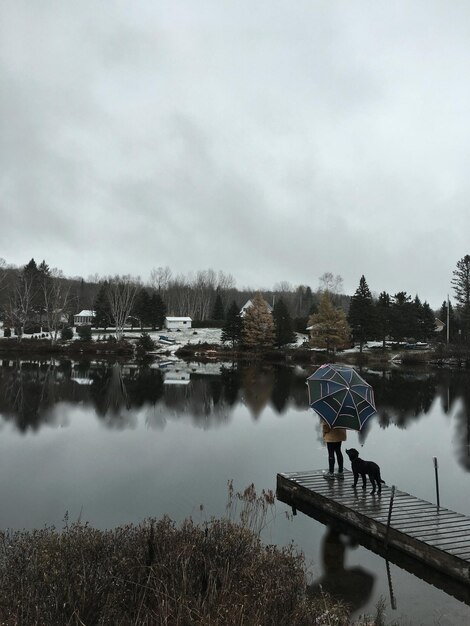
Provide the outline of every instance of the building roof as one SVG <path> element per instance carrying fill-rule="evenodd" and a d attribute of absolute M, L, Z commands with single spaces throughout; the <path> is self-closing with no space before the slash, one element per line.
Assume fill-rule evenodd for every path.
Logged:
<path fill-rule="evenodd" d="M 165 319 L 169 321 L 192 321 L 191 317 L 176 317 L 166 316 Z"/>
<path fill-rule="evenodd" d="M 435 331 L 437 332 L 441 332 L 446 325 L 445 323 L 438 318 L 435 318 Z"/>
<path fill-rule="evenodd" d="M 242 307 L 239 314 L 243 318 L 247 310 L 248 309 L 254 304 L 250 298 Z M 273 309 L 271 305 L 264 299 L 263 299 L 268 311 L 272 313 Z"/>
<path fill-rule="evenodd" d="M 79 313 L 75 314 L 75 316 L 81 316 L 94 317 L 95 315 L 95 311 L 89 310 L 83 310 Z"/>

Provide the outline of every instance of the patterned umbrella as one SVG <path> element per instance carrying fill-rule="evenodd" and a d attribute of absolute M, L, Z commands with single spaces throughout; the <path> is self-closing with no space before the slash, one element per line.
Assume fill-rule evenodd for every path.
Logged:
<path fill-rule="evenodd" d="M 367 419 L 376 413 L 373 391 L 372 387 L 350 366 L 333 364 L 326 364 L 319 367 L 307 380 L 309 395 L 309 403 L 319 416 L 325 420 L 331 428 L 345 428 L 360 431 Z"/>

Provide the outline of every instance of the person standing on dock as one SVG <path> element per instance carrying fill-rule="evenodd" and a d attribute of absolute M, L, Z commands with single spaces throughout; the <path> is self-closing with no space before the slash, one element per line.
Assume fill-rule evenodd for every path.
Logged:
<path fill-rule="evenodd" d="M 333 480 L 335 477 L 339 479 L 344 479 L 343 468 L 343 457 L 341 449 L 342 442 L 346 440 L 346 428 L 331 428 L 326 422 L 322 420 L 322 431 L 323 441 L 327 444 L 328 454 L 329 471 L 324 473 L 323 477 L 328 480 Z M 338 466 L 338 472 L 334 473 L 335 461 L 335 456 Z"/>

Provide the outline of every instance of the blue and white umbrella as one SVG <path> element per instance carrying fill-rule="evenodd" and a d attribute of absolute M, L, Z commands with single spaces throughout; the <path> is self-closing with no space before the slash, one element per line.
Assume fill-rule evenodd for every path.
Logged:
<path fill-rule="evenodd" d="M 369 417 L 373 416 L 376 412 L 373 389 L 352 367 L 346 365 L 326 364 L 319 367 L 307 380 L 309 395 L 309 404 L 321 418 L 325 420 L 331 428 L 345 428 L 360 431 Z"/>

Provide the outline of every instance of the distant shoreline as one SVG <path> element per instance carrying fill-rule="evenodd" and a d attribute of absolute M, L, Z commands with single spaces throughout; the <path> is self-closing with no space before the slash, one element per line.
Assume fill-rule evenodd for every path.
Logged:
<path fill-rule="evenodd" d="M 343 352 L 329 353 L 311 350 L 305 347 L 267 348 L 255 350 L 230 349 L 219 344 L 203 343 L 182 345 L 172 351 L 163 349 L 159 351 L 138 352 L 134 343 L 126 339 L 119 341 L 106 340 L 92 341 L 58 341 L 54 343 L 47 339 L 24 339 L 20 342 L 15 338 L 0 338 L 0 357 L 24 357 L 41 358 L 48 357 L 79 358 L 88 357 L 136 359 L 145 357 L 157 360 L 173 356 L 183 361 L 214 362 L 236 361 L 241 362 L 261 362 L 277 364 L 319 365 L 328 362 L 341 362 L 353 365 L 414 366 L 461 368 L 470 368 L 470 351 L 459 346 L 442 346 L 438 349 L 415 352 L 411 351 L 369 350 L 362 352 Z"/>

